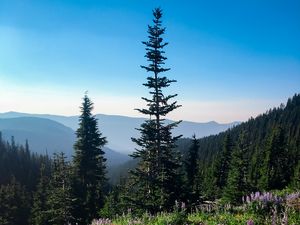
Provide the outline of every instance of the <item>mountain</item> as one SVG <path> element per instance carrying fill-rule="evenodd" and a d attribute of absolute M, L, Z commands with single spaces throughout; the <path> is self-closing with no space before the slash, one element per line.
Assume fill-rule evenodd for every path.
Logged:
<path fill-rule="evenodd" d="M 144 118 L 138 118 L 123 116 L 111 115 L 97 114 L 96 116 L 99 122 L 99 128 L 108 141 L 108 147 L 110 148 L 126 154 L 133 152 L 135 146 L 133 142 L 131 141 L 131 137 L 135 137 L 139 136 L 139 132 L 134 128 L 139 128 L 141 123 L 146 119 Z M 199 138 L 219 133 L 228 129 L 240 123 L 236 122 L 225 124 L 220 124 L 213 121 L 205 123 L 199 123 L 195 122 L 183 121 L 178 127 L 174 129 L 174 135 L 178 135 L 182 134 L 184 138 L 185 137 L 191 137 L 194 133 Z M 78 116 L 64 116 L 44 114 L 31 114 L 15 112 L 9 112 L 5 113 L 0 113 L 0 118 L 8 118 L 29 117 L 42 118 L 49 119 L 55 121 L 75 130 L 77 129 L 78 125 Z M 169 119 L 167 122 L 171 122 Z"/>
<path fill-rule="evenodd" d="M 11 118 L 7 117 L 4 119 L 0 119 L 0 130 L 4 139 L 9 140 L 14 136 L 15 142 L 19 144 L 25 144 L 26 139 L 28 140 L 30 147 L 31 151 L 43 154 L 47 153 L 51 156 L 55 152 L 64 151 L 69 158 L 73 155 L 73 147 L 76 138 L 74 130 L 62 124 L 52 120 L 43 118 L 33 117 L 19 117 Z M 109 166 L 115 166 L 126 162 L 129 158 L 128 156 L 115 151 L 105 147 L 104 149 Z"/>

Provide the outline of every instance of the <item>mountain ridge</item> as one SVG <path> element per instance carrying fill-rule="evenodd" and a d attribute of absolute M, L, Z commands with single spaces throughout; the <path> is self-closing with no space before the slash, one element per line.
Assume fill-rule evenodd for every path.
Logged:
<path fill-rule="evenodd" d="M 20 145 L 24 145 L 26 140 L 28 140 L 29 146 L 31 151 L 41 154 L 47 154 L 51 155 L 56 152 L 64 152 L 69 159 L 74 155 L 73 146 L 76 140 L 75 132 L 71 128 L 67 127 L 62 124 L 52 120 L 43 118 L 33 117 L 18 117 L 14 118 L 0 118 L 0 129 L 2 136 L 4 140 L 10 140 L 13 135 L 16 144 Z M 109 166 L 115 166 L 122 163 L 126 162 L 130 157 L 109 148 L 105 146 L 104 149 L 105 155 L 108 161 Z"/>
<path fill-rule="evenodd" d="M 131 137 L 137 137 L 140 133 L 135 129 L 141 126 L 139 125 L 144 122 L 145 118 L 139 117 L 131 117 L 127 116 L 117 115 L 95 114 L 96 118 L 98 119 L 99 129 L 108 140 L 108 147 L 124 154 L 128 154 L 133 152 L 136 146 L 131 142 Z M 236 122 L 224 124 L 220 124 L 214 121 L 210 121 L 206 123 L 201 123 L 189 121 L 183 121 L 178 127 L 174 129 L 174 135 L 183 135 L 183 137 L 190 137 L 194 134 L 199 138 L 219 133 L 228 129 L 240 123 Z M 49 119 L 60 123 L 74 130 L 76 130 L 78 126 L 78 116 L 64 116 L 48 114 L 38 114 L 22 113 L 16 112 L 10 111 L 12 112 L 0 113 L 0 118 L 32 117 L 43 118 Z M 166 122 L 169 123 L 173 121 L 167 119 Z"/>
<path fill-rule="evenodd" d="M 62 115 L 43 113 L 31 113 L 12 111 L 7 111 L 5 112 L 0 112 L 0 118 L 6 118 L 25 117 L 61 117 L 68 118 L 79 117 L 79 115 Z M 207 124 L 211 123 L 220 125 L 237 124 L 241 123 L 241 121 L 234 121 L 226 123 L 222 123 L 214 120 L 206 121 L 208 122 L 203 122 L 187 120 L 183 120 L 181 121 L 192 123 L 203 124 Z M 96 113 L 95 116 L 102 116 L 117 117 L 135 119 L 142 119 L 144 120 L 148 118 L 143 117 L 139 117 L 124 115 L 114 114 L 110 114 Z M 166 119 L 166 120 L 175 121 L 175 120 Z"/>

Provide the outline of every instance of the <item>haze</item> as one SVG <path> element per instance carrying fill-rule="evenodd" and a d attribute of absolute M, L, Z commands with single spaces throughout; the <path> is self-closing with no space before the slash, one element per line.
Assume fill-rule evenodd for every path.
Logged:
<path fill-rule="evenodd" d="M 47 0 L 43 1 L 1 0 L 0 5 L 0 112 L 13 111 L 67 115 L 78 115 L 82 96 L 87 89 L 95 105 L 95 113 L 140 116 L 134 109 L 145 105 L 139 98 L 147 95 L 147 91 L 142 85 L 147 75 L 139 66 L 146 64 L 144 47 L 140 42 L 147 39 L 146 31 L 152 17 L 150 9 L 160 5 L 165 13 L 163 22 L 167 28 L 165 38 L 170 44 L 166 49 L 167 65 L 172 69 L 165 75 L 178 81 L 168 92 L 179 94 L 177 101 L 184 106 L 170 115 L 170 119 L 179 119 L 202 122 L 214 120 L 220 122 L 242 121 L 262 113 L 268 109 L 277 106 L 299 90 L 300 78 L 300 1 L 294 1 L 189 1 L 184 4 L 180 1 L 153 1 L 139 0 L 123 1 L 119 0 L 101 1 L 61 1 Z"/>

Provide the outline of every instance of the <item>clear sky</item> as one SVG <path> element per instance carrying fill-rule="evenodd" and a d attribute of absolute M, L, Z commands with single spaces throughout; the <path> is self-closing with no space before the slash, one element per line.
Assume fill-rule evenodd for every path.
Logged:
<path fill-rule="evenodd" d="M 247 119 L 280 104 L 300 90 L 300 0 L 251 0 L 219 1 L 132 0 L 0 0 L 0 112 L 13 111 L 70 115 L 79 114 L 79 105 L 86 89 L 95 104 L 95 113 L 142 116 L 132 109 L 146 105 L 139 98 L 147 95 L 147 91 L 142 85 L 148 75 L 139 66 L 147 63 L 144 57 L 145 51 L 141 41 L 147 40 L 147 24 L 151 23 L 153 8 L 159 6 L 164 10 L 163 22 L 167 28 L 165 38 L 170 44 L 166 47 L 167 65 L 172 69 L 165 75 L 179 81 L 168 89 L 167 93 L 178 93 L 178 102 L 184 106 L 170 115 L 170 118 L 204 122 L 214 120 L 220 122 L 227 122 Z"/>

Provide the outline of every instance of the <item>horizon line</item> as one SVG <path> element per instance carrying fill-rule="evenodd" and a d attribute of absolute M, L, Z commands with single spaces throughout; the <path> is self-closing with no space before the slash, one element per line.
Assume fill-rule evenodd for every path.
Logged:
<path fill-rule="evenodd" d="M 80 114 L 76 115 L 72 114 L 73 115 L 61 114 L 42 113 L 27 112 L 13 111 L 3 111 L 5 112 L 0 112 L 0 116 L 2 114 L 15 113 L 40 116 L 39 115 L 53 116 L 72 117 L 76 117 L 80 116 Z M 221 122 L 214 120 L 204 121 L 200 121 L 184 120 L 184 119 L 180 121 L 186 122 L 197 123 L 201 123 L 205 124 L 210 123 L 216 123 L 222 125 L 234 124 L 239 123 L 245 122 L 252 118 L 253 117 L 251 117 L 246 120 L 242 121 L 235 120 L 231 122 Z M 109 116 L 114 116 L 131 118 L 140 119 L 147 119 L 146 117 L 134 116 L 133 114 L 132 116 L 119 114 L 111 114 L 99 113 L 95 113 L 94 116 L 100 115 Z M 178 120 L 176 120 L 168 118 L 165 118 L 165 120 L 176 121 Z M 0 118 L 1 119 L 10 119 L 8 118 Z M 263 114 L 259 114 L 259 115 L 255 116 L 255 118 L 258 116 Z M 22 117 L 21 115 L 20 117 Z"/>

